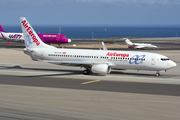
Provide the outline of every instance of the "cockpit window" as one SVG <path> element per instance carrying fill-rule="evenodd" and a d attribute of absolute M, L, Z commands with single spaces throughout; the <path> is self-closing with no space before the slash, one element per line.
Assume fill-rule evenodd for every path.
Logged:
<path fill-rule="evenodd" d="M 161 58 L 162 61 L 166 61 L 170 59 L 168 58 Z"/>

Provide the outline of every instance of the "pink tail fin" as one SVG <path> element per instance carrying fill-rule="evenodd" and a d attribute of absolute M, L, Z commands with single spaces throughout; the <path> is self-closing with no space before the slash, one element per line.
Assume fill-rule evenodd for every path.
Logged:
<path fill-rule="evenodd" d="M 2 26 L 0 24 L 0 31 L 2 32 L 6 32 Z"/>

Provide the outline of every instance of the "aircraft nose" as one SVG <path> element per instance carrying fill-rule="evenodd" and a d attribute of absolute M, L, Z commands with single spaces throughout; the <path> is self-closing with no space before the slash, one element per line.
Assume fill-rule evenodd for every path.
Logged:
<path fill-rule="evenodd" d="M 175 62 L 171 61 L 170 62 L 170 67 L 172 68 L 177 66 L 177 64 Z"/>
<path fill-rule="evenodd" d="M 72 42 L 71 41 L 71 39 L 68 39 L 68 43 Z"/>

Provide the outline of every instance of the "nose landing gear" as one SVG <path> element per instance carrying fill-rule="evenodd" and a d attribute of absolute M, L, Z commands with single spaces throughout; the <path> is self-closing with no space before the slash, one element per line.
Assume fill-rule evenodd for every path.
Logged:
<path fill-rule="evenodd" d="M 160 76 L 160 72 L 166 72 L 166 70 L 160 70 L 162 71 L 157 71 L 156 75 L 154 76 L 159 77 Z"/>

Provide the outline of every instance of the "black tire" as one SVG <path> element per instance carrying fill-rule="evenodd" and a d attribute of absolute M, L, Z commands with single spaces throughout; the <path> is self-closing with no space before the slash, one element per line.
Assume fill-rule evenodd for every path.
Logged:
<path fill-rule="evenodd" d="M 88 75 L 90 73 L 89 70 L 84 70 L 83 73 L 84 75 Z"/>
<path fill-rule="evenodd" d="M 161 75 L 158 73 L 156 73 L 156 77 L 159 77 Z"/>

